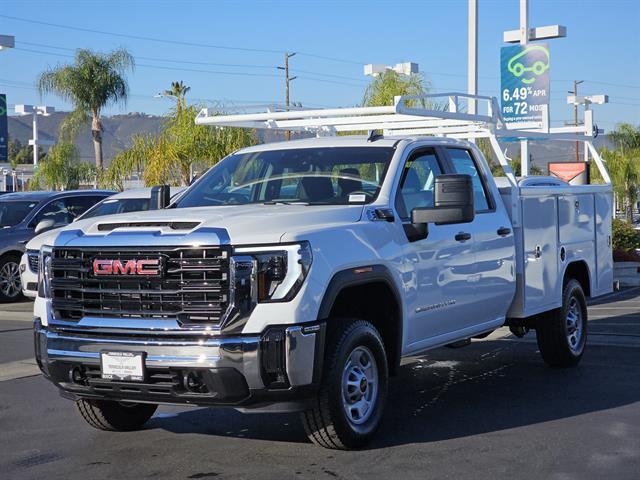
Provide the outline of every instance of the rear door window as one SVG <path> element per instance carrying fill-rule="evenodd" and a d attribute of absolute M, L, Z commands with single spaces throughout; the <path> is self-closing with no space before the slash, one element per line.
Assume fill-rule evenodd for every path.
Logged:
<path fill-rule="evenodd" d="M 460 174 L 466 174 L 472 177 L 474 196 L 475 211 L 480 212 L 489 210 L 490 206 L 486 187 L 475 162 L 469 151 L 461 148 L 447 148 L 448 155 L 453 168 L 454 172 Z"/>

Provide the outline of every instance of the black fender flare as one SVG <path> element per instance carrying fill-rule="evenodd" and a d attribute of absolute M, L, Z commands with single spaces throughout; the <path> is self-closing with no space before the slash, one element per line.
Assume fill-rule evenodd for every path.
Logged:
<path fill-rule="evenodd" d="M 376 264 L 354 267 L 340 271 L 334 274 L 329 283 L 325 291 L 318 313 L 318 319 L 324 320 L 328 319 L 331 311 L 340 292 L 349 287 L 364 285 L 376 282 L 383 282 L 390 290 L 395 299 L 398 310 L 398 333 L 395 348 L 395 356 L 389 360 L 393 371 L 400 363 L 402 350 L 403 332 L 403 307 L 402 298 L 395 283 L 391 272 L 385 265 Z"/>

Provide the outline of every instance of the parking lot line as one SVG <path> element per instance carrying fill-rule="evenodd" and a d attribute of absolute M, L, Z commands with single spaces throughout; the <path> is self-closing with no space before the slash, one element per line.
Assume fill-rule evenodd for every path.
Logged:
<path fill-rule="evenodd" d="M 34 359 L 27 359 L 25 360 L 14 361 L 0 364 L 0 382 L 11 380 L 39 375 L 40 371 Z"/>

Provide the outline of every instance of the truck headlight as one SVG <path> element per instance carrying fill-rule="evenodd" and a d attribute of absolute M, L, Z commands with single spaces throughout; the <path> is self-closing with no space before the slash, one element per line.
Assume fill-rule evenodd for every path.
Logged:
<path fill-rule="evenodd" d="M 258 302 L 276 302 L 288 301 L 295 297 L 306 277 L 312 262 L 312 251 L 309 242 L 302 242 L 296 244 L 267 246 L 261 247 L 248 247 L 236 248 L 234 252 L 250 255 L 256 260 L 256 266 L 257 298 Z"/>
<path fill-rule="evenodd" d="M 52 267 L 52 247 L 44 245 L 41 248 L 39 256 L 38 281 L 38 295 L 43 298 L 51 298 L 52 294 L 51 289 Z"/>

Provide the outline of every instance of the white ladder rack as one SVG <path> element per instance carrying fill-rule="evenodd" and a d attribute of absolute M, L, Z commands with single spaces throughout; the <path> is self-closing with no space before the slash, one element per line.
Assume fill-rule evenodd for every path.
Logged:
<path fill-rule="evenodd" d="M 202 109 L 195 118 L 196 124 L 220 127 L 233 127 L 257 129 L 271 129 L 313 133 L 319 136 L 329 136 L 344 132 L 382 130 L 385 136 L 399 135 L 403 136 L 432 135 L 463 139 L 488 138 L 496 157 L 513 185 L 518 184 L 499 145 L 498 138 L 508 138 L 584 142 L 586 160 L 590 156 L 594 159 L 606 183 L 610 185 L 610 179 L 602 160 L 591 142 L 601 132 L 593 122 L 593 110 L 586 110 L 584 124 L 578 126 L 550 127 L 548 106 L 542 106 L 542 122 L 508 123 L 502 117 L 497 99 L 493 97 L 452 92 L 417 96 L 397 96 L 392 106 L 315 109 L 299 109 L 284 111 L 269 111 L 261 113 L 222 115 L 207 108 Z M 476 101 L 478 114 L 465 113 L 470 100 Z"/>

